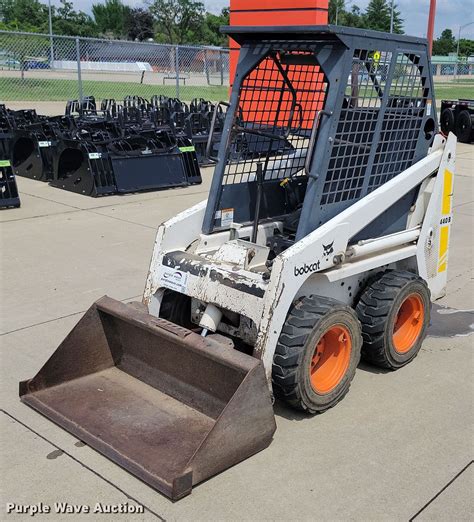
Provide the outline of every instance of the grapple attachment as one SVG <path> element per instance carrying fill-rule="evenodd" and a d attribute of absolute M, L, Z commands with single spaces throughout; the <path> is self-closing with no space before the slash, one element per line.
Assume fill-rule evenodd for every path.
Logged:
<path fill-rule="evenodd" d="M 192 486 L 269 446 L 276 427 L 270 396 L 262 364 L 259 360 L 162 319 L 156 318 L 134 305 L 126 305 L 104 296 L 91 307 L 34 378 L 20 383 L 20 396 L 23 401 L 165 495 L 176 500 L 190 493 Z"/>

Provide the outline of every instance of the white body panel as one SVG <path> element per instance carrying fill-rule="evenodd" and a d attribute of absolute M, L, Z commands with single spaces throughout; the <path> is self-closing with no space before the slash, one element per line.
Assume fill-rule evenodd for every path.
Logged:
<path fill-rule="evenodd" d="M 270 382 L 273 357 L 278 339 L 290 306 L 298 296 L 313 294 L 324 295 L 353 305 L 360 288 L 371 273 L 392 268 L 406 269 L 416 272 L 427 281 L 433 300 L 443 295 L 447 277 L 447 257 L 451 217 L 453 176 L 455 165 L 456 137 L 451 134 L 447 140 L 438 135 L 428 156 L 351 206 L 279 255 L 274 259 L 270 277 L 265 279 L 260 271 L 251 269 L 252 245 L 247 242 L 230 240 L 230 231 L 205 236 L 200 233 L 205 207 L 204 202 L 182 213 L 160 226 L 158 232 L 143 300 L 153 315 L 158 315 L 161 298 L 165 288 L 176 290 L 205 303 L 209 303 L 251 319 L 256 324 L 254 355 L 262 359 Z M 408 217 L 406 231 L 350 246 L 351 239 L 399 199 L 419 185 L 420 189 L 417 200 Z M 281 228 L 281 222 L 260 225 L 257 243 L 263 246 L 275 228 Z M 233 235 L 242 238 L 250 236 L 250 226 L 233 230 Z M 176 273 L 177 283 L 166 278 Z M 169 261 L 170 252 L 174 260 Z"/>

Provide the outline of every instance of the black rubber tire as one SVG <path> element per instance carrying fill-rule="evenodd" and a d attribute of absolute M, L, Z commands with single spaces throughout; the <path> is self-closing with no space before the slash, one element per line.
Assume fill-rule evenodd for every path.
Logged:
<path fill-rule="evenodd" d="M 312 414 L 321 413 L 334 406 L 345 396 L 348 391 L 360 359 L 362 341 L 360 324 L 353 309 L 335 300 L 313 295 L 308 297 L 303 297 L 296 301 L 290 310 L 283 326 L 275 352 L 272 370 L 272 380 L 274 393 L 276 397 L 284 401 L 294 408 Z M 349 363 L 344 375 L 334 389 L 324 394 L 316 393 L 311 384 L 309 369 L 316 345 L 318 341 L 330 327 L 338 324 L 343 325 L 351 335 L 351 350 Z"/>
<path fill-rule="evenodd" d="M 385 273 L 367 286 L 361 296 L 356 308 L 357 315 L 362 325 L 362 334 L 364 343 L 362 349 L 362 359 L 376 366 L 392 370 L 397 370 L 412 361 L 418 353 L 426 336 L 430 320 L 431 305 L 430 292 L 426 282 L 419 276 L 410 272 L 402 271 L 391 271 Z M 422 328 L 414 344 L 410 350 L 404 353 L 398 353 L 393 344 L 393 334 L 395 322 L 401 305 L 409 295 L 414 293 L 418 294 L 424 305 L 424 319 Z"/>
<path fill-rule="evenodd" d="M 455 128 L 455 117 L 454 112 L 451 108 L 447 108 L 443 110 L 440 120 L 442 133 L 447 136 L 450 132 L 454 132 Z"/>
<path fill-rule="evenodd" d="M 472 140 L 474 132 L 474 116 L 471 116 L 468 110 L 462 110 L 458 115 L 456 123 L 456 127 L 455 132 L 457 137 L 460 142 L 465 143 L 470 143 Z"/>

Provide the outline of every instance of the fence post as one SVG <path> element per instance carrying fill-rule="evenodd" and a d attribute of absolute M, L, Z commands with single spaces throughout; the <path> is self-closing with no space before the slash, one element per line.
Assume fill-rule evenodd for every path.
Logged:
<path fill-rule="evenodd" d="M 80 39 L 76 37 L 76 52 L 77 70 L 78 90 L 80 103 L 81 101 L 82 103 L 83 95 L 82 83 L 81 70 L 81 64 L 80 43 Z"/>
<path fill-rule="evenodd" d="M 50 68 L 53 68 L 54 54 L 54 44 L 53 35 L 50 31 Z M 51 29 L 50 30 L 51 32 Z"/>
<path fill-rule="evenodd" d="M 219 51 L 220 63 L 220 70 L 221 82 L 221 86 L 225 85 L 224 84 L 224 67 L 223 52 L 221 51 Z"/>
<path fill-rule="evenodd" d="M 175 64 L 176 84 L 176 98 L 180 99 L 180 93 L 179 72 L 179 47 L 180 46 L 176 45 L 175 50 Z"/>
<path fill-rule="evenodd" d="M 207 84 L 210 85 L 210 80 L 209 65 L 207 55 L 207 49 L 204 49 L 204 71 L 206 76 Z"/>

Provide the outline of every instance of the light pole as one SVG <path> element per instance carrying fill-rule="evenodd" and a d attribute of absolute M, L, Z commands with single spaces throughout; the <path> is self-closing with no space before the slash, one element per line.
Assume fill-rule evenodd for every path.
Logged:
<path fill-rule="evenodd" d="M 390 33 L 393 33 L 394 23 L 394 0 L 391 0 L 391 9 L 390 26 Z"/>
<path fill-rule="evenodd" d="M 52 63 L 54 59 L 54 49 L 53 42 L 52 21 L 52 13 L 51 0 L 48 0 L 48 11 L 49 25 L 50 45 L 50 68 L 52 67 Z"/>
<path fill-rule="evenodd" d="M 430 0 L 430 5 L 428 21 L 427 36 L 429 53 L 430 57 L 432 54 L 433 40 L 436 11 L 436 0 Z"/>
<path fill-rule="evenodd" d="M 460 43 L 461 33 L 462 29 L 463 29 L 473 24 L 474 24 L 474 22 L 469 22 L 469 23 L 459 26 L 456 55 L 455 73 L 454 78 L 456 81 L 458 72 L 459 55 Z"/>

